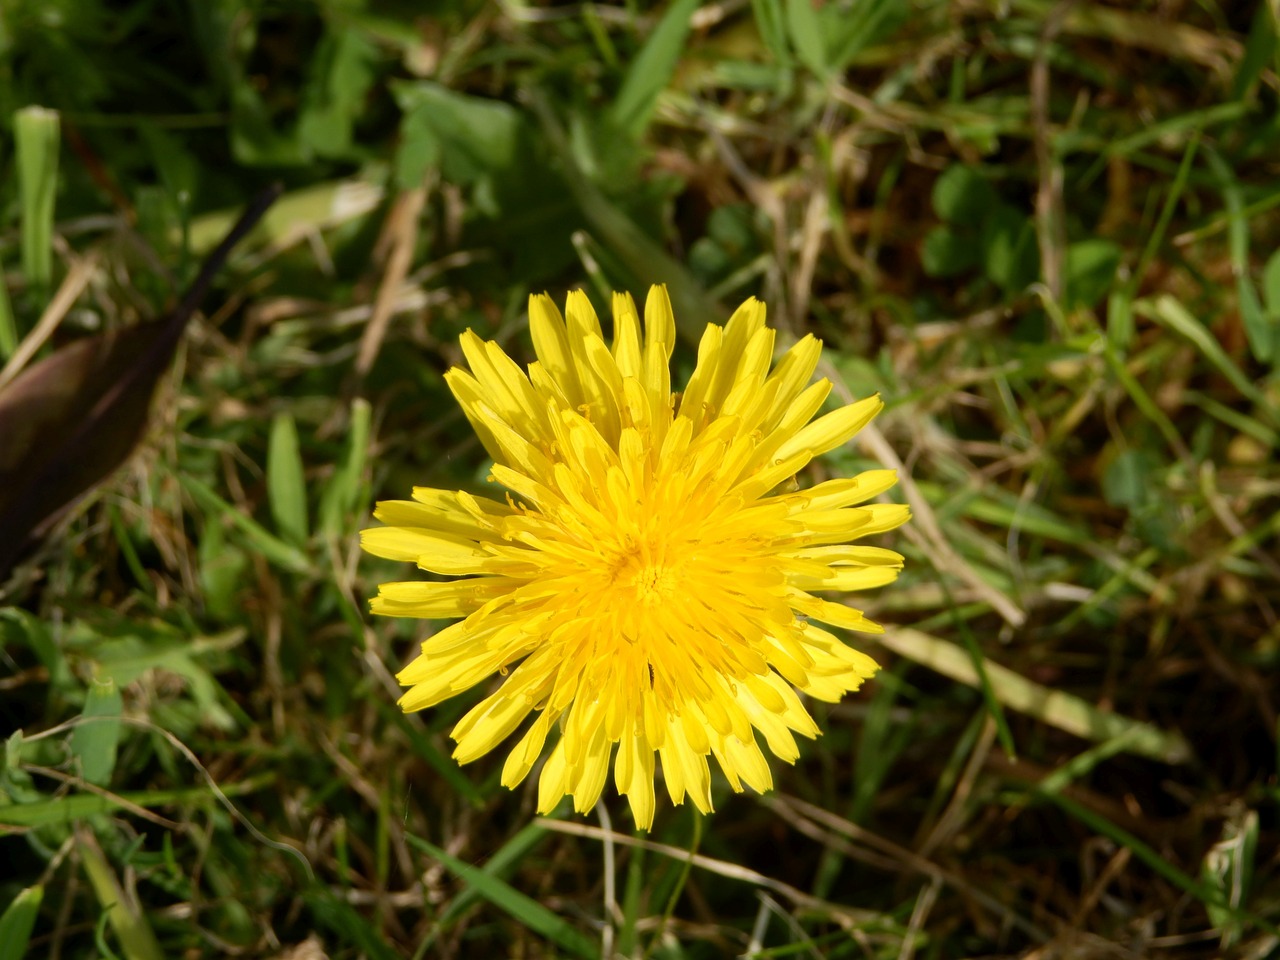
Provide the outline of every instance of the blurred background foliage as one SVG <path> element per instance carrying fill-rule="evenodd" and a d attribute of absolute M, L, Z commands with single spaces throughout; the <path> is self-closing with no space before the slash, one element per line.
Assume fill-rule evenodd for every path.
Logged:
<path fill-rule="evenodd" d="M 41 534 L 1 583 L 0 957 L 52 957 L 801 956 L 1268 957 L 1280 950 L 1276 825 L 1280 356 L 1276 5 L 1195 0 L 674 0 L 666 5 L 274 0 L 0 0 L 0 407 L 20 368 L 71 343 L 164 315 L 251 197 L 277 181 L 286 191 L 232 261 L 182 342 L 135 455 Z M 887 668 L 864 692 L 818 712 L 824 734 L 763 800 L 717 786 L 714 818 L 669 807 L 636 839 L 615 797 L 593 818 L 532 819 L 533 791 L 499 788 L 500 755 L 458 770 L 446 735 L 475 695 L 405 718 L 393 676 L 430 624 L 368 619 L 364 599 L 402 568 L 359 556 L 356 535 L 376 498 L 403 498 L 414 484 L 486 490 L 487 464 L 442 382 L 468 326 L 527 360 L 526 296 L 583 286 L 606 316 L 607 291 L 669 284 L 684 340 L 675 364 L 687 376 L 698 331 L 753 294 L 786 336 L 822 336 L 837 398 L 881 392 L 889 406 L 874 432 L 811 468 L 804 482 L 882 462 L 900 468 L 917 520 L 890 544 L 909 555 L 902 583 L 856 602 L 892 626 L 884 639 L 856 640 Z M 22 476 L 14 419 L 0 438 L 0 478 Z M 74 434 L 75 416 L 44 430 L 26 453 Z"/>

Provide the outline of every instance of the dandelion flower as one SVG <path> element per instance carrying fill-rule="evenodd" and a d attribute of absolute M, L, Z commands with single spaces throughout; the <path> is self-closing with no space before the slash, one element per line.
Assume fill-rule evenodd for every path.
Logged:
<path fill-rule="evenodd" d="M 668 367 L 677 331 L 665 287 L 653 287 L 646 301 L 643 327 L 631 296 L 614 294 L 611 347 L 585 294 L 570 293 L 564 318 L 546 294 L 530 298 L 530 328 L 538 359 L 525 372 L 496 345 L 468 332 L 460 340 L 470 371 L 454 368 L 445 379 L 494 462 L 491 479 L 508 490 L 504 500 L 415 487 L 412 501 L 382 501 L 374 514 L 385 526 L 363 531 L 364 550 L 450 579 L 383 583 L 371 605 L 375 615 L 458 620 L 425 640 L 420 655 L 399 674 L 405 712 L 428 708 L 500 673 L 504 680 L 452 730 L 458 762 L 466 764 L 494 749 L 532 717 L 504 763 L 502 784 L 519 785 L 554 736 L 539 782 L 538 809 L 547 813 L 568 793 L 580 813 L 592 809 L 611 770 L 640 828 L 653 823 L 657 766 L 673 803 L 688 797 L 701 812 L 712 810 L 710 756 L 735 790 L 769 790 L 772 775 L 756 734 L 776 757 L 790 764 L 800 755 L 793 733 L 812 738 L 820 732 L 796 692 L 829 702 L 858 687 L 878 666 L 818 624 L 873 634 L 883 630 L 856 609 L 816 595 L 878 587 L 896 579 L 903 557 L 885 548 L 849 543 L 897 527 L 909 518 L 903 506 L 868 502 L 895 483 L 893 471 L 875 470 L 797 490 L 793 477 L 815 457 L 847 442 L 882 409 L 877 395 L 814 418 L 832 386 L 826 379 L 811 383 L 822 343 L 807 335 L 773 364 L 775 336 L 757 299 L 744 302 L 724 327 L 709 324 L 699 344 L 696 368 L 682 394 L 672 394 Z"/>

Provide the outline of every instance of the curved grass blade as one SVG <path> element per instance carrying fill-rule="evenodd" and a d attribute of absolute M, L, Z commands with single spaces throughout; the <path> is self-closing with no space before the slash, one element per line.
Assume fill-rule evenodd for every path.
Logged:
<path fill-rule="evenodd" d="M 485 870 L 462 861 L 426 841 L 410 834 L 406 837 L 411 844 L 440 862 L 484 899 L 511 916 L 527 928 L 545 938 L 567 953 L 580 957 L 594 958 L 599 955 L 598 945 L 554 912 Z"/>

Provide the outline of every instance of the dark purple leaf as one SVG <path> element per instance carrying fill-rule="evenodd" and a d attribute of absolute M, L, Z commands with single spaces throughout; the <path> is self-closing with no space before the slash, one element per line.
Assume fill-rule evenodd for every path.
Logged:
<path fill-rule="evenodd" d="M 278 186 L 259 195 L 209 258 L 178 305 L 162 319 L 77 340 L 23 371 L 0 391 L 0 581 L 31 539 L 41 536 L 66 508 L 125 461 L 145 430 L 151 399 L 157 382 L 168 366 L 187 324 L 235 245 L 249 232 L 279 195 Z"/>

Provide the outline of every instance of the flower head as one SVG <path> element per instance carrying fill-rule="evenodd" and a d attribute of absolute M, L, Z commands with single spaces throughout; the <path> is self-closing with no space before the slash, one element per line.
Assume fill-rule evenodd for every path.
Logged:
<path fill-rule="evenodd" d="M 832 386 L 826 379 L 811 383 L 822 343 L 807 335 L 771 366 L 775 342 L 762 303 L 750 298 L 723 327 L 709 324 L 699 346 L 696 368 L 682 394 L 671 393 L 668 367 L 677 331 L 665 287 L 654 287 L 646 300 L 643 329 L 631 296 L 614 294 L 611 348 L 585 294 L 570 293 L 564 319 L 546 294 L 530 298 L 530 326 L 538 360 L 524 372 L 496 345 L 468 332 L 460 340 L 470 371 L 452 369 L 446 381 L 494 462 L 491 478 L 509 491 L 503 501 L 438 489 L 415 488 L 412 501 L 382 501 L 374 514 L 385 526 L 363 531 L 364 550 L 453 579 L 382 584 L 371 608 L 376 614 L 433 619 L 461 618 L 424 641 L 420 655 L 399 674 L 406 712 L 430 707 L 500 673 L 505 679 L 453 729 L 460 764 L 482 757 L 534 716 L 506 759 L 501 782 L 513 788 L 531 771 L 554 727 L 559 732 L 539 781 L 539 810 L 548 813 L 566 793 L 582 813 L 597 802 L 609 771 L 643 829 L 653 822 L 657 762 L 674 804 L 688 795 L 701 812 L 712 809 L 709 757 L 713 755 L 734 790 L 771 788 L 771 773 L 755 734 L 784 762 L 799 756 L 793 732 L 812 738 L 820 732 L 795 691 L 830 702 L 857 688 L 878 666 L 816 623 L 875 634 L 883 629 L 844 603 L 814 596 L 877 587 L 896 579 L 903 557 L 889 550 L 849 542 L 895 528 L 908 519 L 906 507 L 867 502 L 895 484 L 893 471 L 875 470 L 797 490 L 793 478 L 813 458 L 845 443 L 882 409 L 875 395 L 814 419 Z"/>

